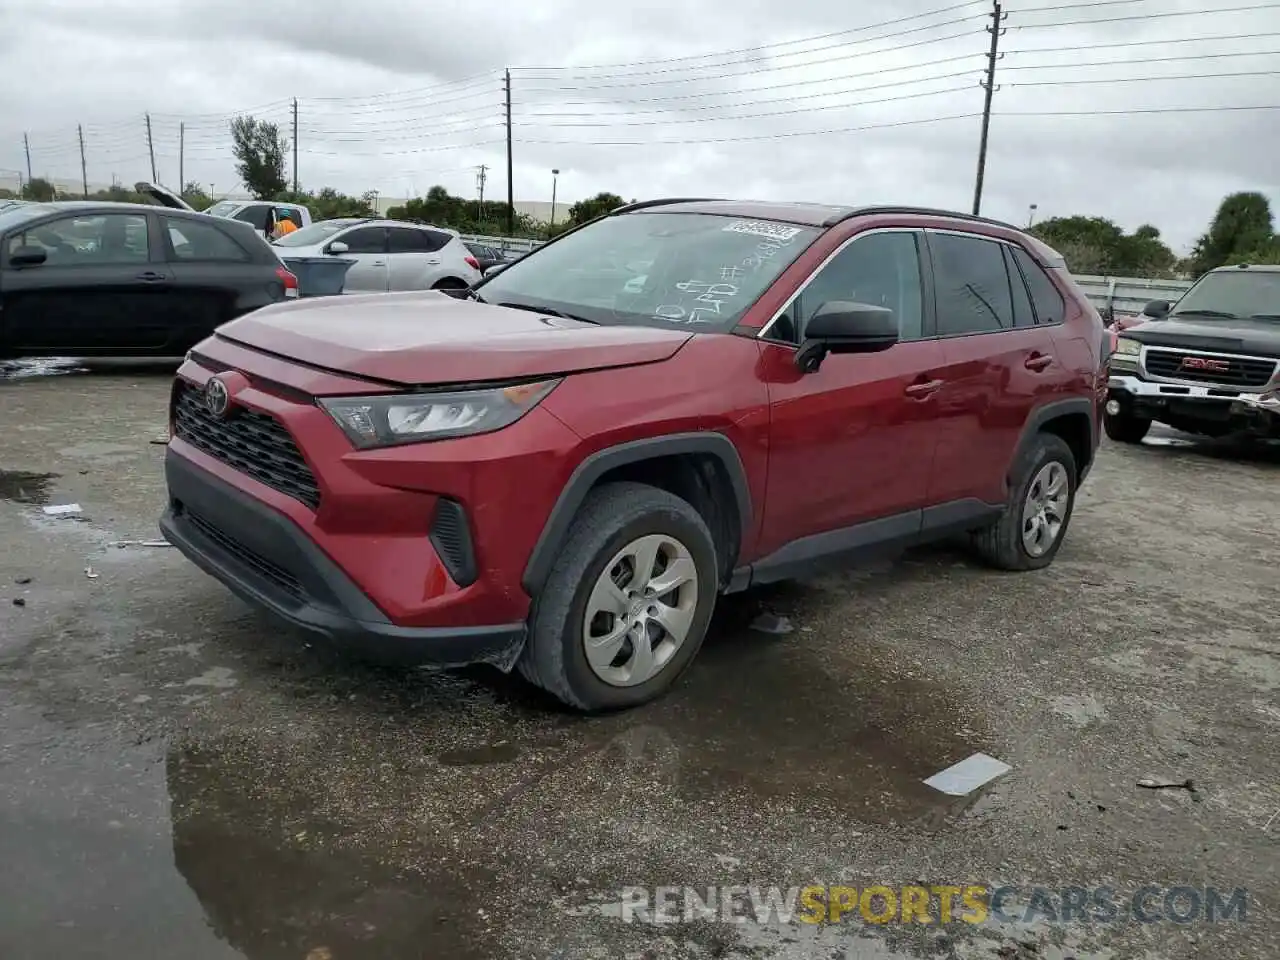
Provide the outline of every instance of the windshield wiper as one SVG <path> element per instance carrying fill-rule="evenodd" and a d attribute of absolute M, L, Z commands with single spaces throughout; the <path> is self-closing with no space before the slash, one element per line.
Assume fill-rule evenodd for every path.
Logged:
<path fill-rule="evenodd" d="M 594 325 L 598 325 L 597 321 L 550 308 L 512 302 L 499 302 L 497 306 L 523 310 L 556 317 L 562 319 L 574 320 Z"/>
<path fill-rule="evenodd" d="M 1237 315 L 1232 313 L 1214 310 L 1196 309 L 1178 311 L 1168 315 L 1170 319 L 1180 316 L 1200 316 L 1216 318 L 1233 319 L 1240 319 Z"/>

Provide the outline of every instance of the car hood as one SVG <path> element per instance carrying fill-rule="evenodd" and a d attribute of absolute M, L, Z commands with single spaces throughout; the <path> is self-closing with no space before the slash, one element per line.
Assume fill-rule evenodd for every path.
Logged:
<path fill-rule="evenodd" d="M 135 191 L 155 201 L 161 206 L 178 209 L 190 210 L 194 209 L 182 199 L 180 195 L 158 184 L 150 182 L 136 182 Z"/>
<path fill-rule="evenodd" d="M 343 295 L 268 306 L 219 327 L 217 337 L 317 367 L 396 385 L 419 385 L 506 380 L 657 362 L 671 358 L 693 335 L 687 331 L 633 326 L 601 326 L 455 298 L 435 291 L 397 294 Z"/>
<path fill-rule="evenodd" d="M 1203 350 L 1212 352 L 1242 354 L 1280 358 L 1280 321 L 1209 319 L 1175 319 L 1149 320 L 1123 330 L 1124 335 L 1147 345 Z"/>

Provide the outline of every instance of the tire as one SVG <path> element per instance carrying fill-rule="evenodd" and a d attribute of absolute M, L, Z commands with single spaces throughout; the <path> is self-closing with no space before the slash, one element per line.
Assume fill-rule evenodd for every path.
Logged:
<path fill-rule="evenodd" d="M 631 481 L 597 487 L 588 495 L 535 602 L 531 615 L 529 636 L 518 667 L 524 677 L 578 711 L 595 712 L 630 708 L 652 700 L 666 692 L 686 669 L 702 644 L 718 596 L 718 567 L 714 539 L 702 518 L 689 503 L 663 490 Z M 653 605 L 621 598 L 617 606 L 627 612 L 617 615 L 602 612 L 588 624 L 586 617 L 589 605 L 600 607 L 597 598 L 618 596 L 608 587 L 610 568 L 625 581 L 634 561 L 628 554 L 616 566 L 613 561 L 637 544 L 660 545 L 657 557 L 669 558 L 661 576 L 678 558 L 684 571 L 692 570 L 693 578 L 675 590 L 652 599 Z M 588 631 L 624 638 L 617 652 L 618 667 L 593 663 L 587 652 Z M 648 611 L 668 610 L 671 622 L 688 621 L 682 642 L 668 647 L 671 637 L 656 624 L 650 627 L 645 613 L 633 618 L 638 606 Z M 633 633 L 620 633 L 629 624 L 659 638 L 642 646 L 667 659 L 652 673 L 645 671 Z M 622 583 L 621 593 L 637 588 L 638 581 Z M 606 652 L 612 645 L 603 643 L 598 649 Z"/>
<path fill-rule="evenodd" d="M 1001 517 L 996 523 L 973 534 L 973 543 L 981 558 L 996 568 L 1009 571 L 1024 571 L 1042 569 L 1052 562 L 1066 535 L 1074 507 L 1078 474 L 1074 455 L 1066 442 L 1055 434 L 1039 433 L 1020 452 L 1011 475 L 1010 495 Z M 1051 485 L 1055 474 L 1055 464 L 1065 485 L 1065 500 L 1059 500 L 1052 512 L 1058 520 L 1058 526 L 1047 546 L 1041 541 L 1039 552 L 1033 551 L 1024 537 L 1024 518 L 1029 499 L 1044 491 L 1046 482 Z"/>
<path fill-rule="evenodd" d="M 438 281 L 433 285 L 432 289 L 437 290 L 462 290 L 467 289 L 469 285 L 464 281 L 458 278 L 447 277 Z"/>
<path fill-rule="evenodd" d="M 1136 417 L 1122 413 L 1115 415 L 1104 414 L 1104 430 L 1109 439 L 1118 442 L 1130 444 L 1138 444 L 1145 438 L 1152 424 L 1150 419 Z"/>

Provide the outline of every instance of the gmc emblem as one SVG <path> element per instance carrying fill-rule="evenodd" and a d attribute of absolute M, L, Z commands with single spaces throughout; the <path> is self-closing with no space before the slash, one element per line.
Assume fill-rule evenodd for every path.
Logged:
<path fill-rule="evenodd" d="M 1188 356 L 1183 358 L 1181 365 L 1182 369 L 1218 372 L 1230 372 L 1230 361 L 1210 358 Z"/>

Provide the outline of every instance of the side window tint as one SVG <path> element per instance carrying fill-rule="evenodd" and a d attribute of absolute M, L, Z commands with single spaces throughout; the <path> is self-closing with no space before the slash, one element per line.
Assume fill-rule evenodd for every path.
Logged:
<path fill-rule="evenodd" d="M 43 248 L 47 255 L 46 266 L 96 266 L 145 263 L 148 259 L 148 222 L 145 215 L 110 214 L 82 217 L 71 217 L 57 220 L 31 228 L 9 240 L 9 253 L 23 246 Z"/>
<path fill-rule="evenodd" d="M 265 230 L 269 214 L 269 208 L 263 205 L 255 205 L 243 209 L 236 214 L 234 218 L 240 220 L 251 223 L 259 230 Z"/>
<path fill-rule="evenodd" d="M 1014 259 L 1014 253 L 1011 247 L 1002 245 L 1011 287 L 1014 323 L 1015 327 L 1027 327 L 1035 325 L 1035 317 L 1027 288 L 1020 271 Z"/>
<path fill-rule="evenodd" d="M 165 217 L 163 221 L 167 231 L 175 260 L 184 261 L 248 262 L 250 258 L 246 251 L 233 239 L 216 226 L 199 221 Z"/>
<path fill-rule="evenodd" d="M 1013 308 L 1010 281 L 1000 243 L 975 237 L 936 233 L 928 237 L 933 258 L 938 334 L 942 336 L 992 332 L 1013 328 Z"/>
<path fill-rule="evenodd" d="M 364 228 L 353 230 L 334 239 L 347 244 L 349 253 L 376 254 L 387 252 L 386 235 L 384 228 Z"/>
<path fill-rule="evenodd" d="M 1019 249 L 1014 251 L 1014 257 L 1027 281 L 1039 324 L 1052 324 L 1063 323 L 1065 316 L 1065 304 L 1062 296 L 1057 287 L 1044 271 L 1025 251 Z"/>
<path fill-rule="evenodd" d="M 916 235 L 909 232 L 872 233 L 855 239 L 815 276 L 775 325 L 775 338 L 798 342 L 802 339 L 806 322 L 824 303 L 831 301 L 849 301 L 890 308 L 897 317 L 901 340 L 916 340 L 922 336 L 922 304 L 920 263 Z"/>

